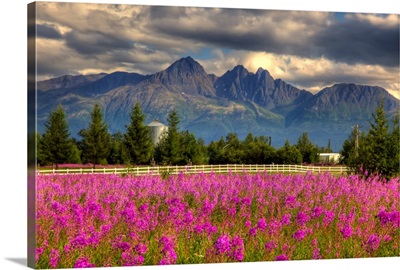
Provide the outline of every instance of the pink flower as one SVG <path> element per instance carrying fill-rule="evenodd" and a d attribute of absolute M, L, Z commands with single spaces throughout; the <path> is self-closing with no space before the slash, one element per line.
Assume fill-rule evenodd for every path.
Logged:
<path fill-rule="evenodd" d="M 65 253 L 69 253 L 71 251 L 71 247 L 69 245 L 65 245 L 64 247 L 64 251 Z"/>
<path fill-rule="evenodd" d="M 390 235 L 386 235 L 383 237 L 383 241 L 388 242 L 392 239 Z"/>
<path fill-rule="evenodd" d="M 245 227 L 249 227 L 247 228 L 251 227 L 252 224 L 250 220 L 246 220 L 245 225 Z"/>
<path fill-rule="evenodd" d="M 36 261 L 38 261 L 41 256 L 42 255 L 44 250 L 46 249 L 42 247 L 41 248 L 37 248 L 36 251 Z"/>
<path fill-rule="evenodd" d="M 214 249 L 216 250 L 217 254 L 224 253 L 226 253 L 230 251 L 231 247 L 230 239 L 228 235 L 221 235 L 216 241 L 214 245 Z"/>
<path fill-rule="evenodd" d="M 261 229 L 263 231 L 266 229 L 267 225 L 266 220 L 265 222 L 265 218 L 261 218 L 258 222 L 257 224 L 257 228 Z"/>
<path fill-rule="evenodd" d="M 52 249 L 52 250 L 49 257 L 49 264 L 52 268 L 56 268 L 59 262 L 60 256 L 60 254 L 58 250 L 54 249 Z"/>
<path fill-rule="evenodd" d="M 272 241 L 271 242 L 267 242 L 265 245 L 265 248 L 269 251 L 271 251 L 277 247 L 276 243 Z"/>
<path fill-rule="evenodd" d="M 288 208 L 294 208 L 296 205 L 296 197 L 294 196 L 288 196 L 285 200 L 284 205 Z"/>
<path fill-rule="evenodd" d="M 137 244 L 135 247 L 135 250 L 138 254 L 143 255 L 147 252 L 147 246 L 143 244 L 139 244 L 141 243 Z"/>
<path fill-rule="evenodd" d="M 335 216 L 333 212 L 328 210 L 326 211 L 325 211 L 324 215 L 323 224 L 326 226 L 328 226 L 333 220 Z"/>
<path fill-rule="evenodd" d="M 243 239 L 239 236 L 235 236 L 232 240 L 231 242 L 230 257 L 235 260 L 238 261 L 242 261 L 244 257 L 244 246 Z"/>
<path fill-rule="evenodd" d="M 249 231 L 249 235 L 251 236 L 255 236 L 257 233 L 257 227 L 253 227 L 255 228 L 251 228 Z"/>
<path fill-rule="evenodd" d="M 294 233 L 293 238 L 300 242 L 304 239 L 306 235 L 306 231 L 301 229 L 299 230 L 298 230 Z"/>
<path fill-rule="evenodd" d="M 283 215 L 280 222 L 282 226 L 286 225 L 290 225 L 291 214 L 286 214 L 284 215 Z"/>
<path fill-rule="evenodd" d="M 318 206 L 316 207 L 312 210 L 311 217 L 314 218 L 319 218 L 322 214 L 324 210 L 322 207 Z"/>
<path fill-rule="evenodd" d="M 344 238 L 349 238 L 352 234 L 352 230 L 351 226 L 347 225 L 345 225 L 340 231 L 342 234 Z"/>
<path fill-rule="evenodd" d="M 84 257 L 82 257 L 78 259 L 77 260 L 74 265 L 73 267 L 76 268 L 88 268 L 95 267 L 95 265 L 89 262 L 88 258 Z"/>
<path fill-rule="evenodd" d="M 377 249 L 379 247 L 381 239 L 380 238 L 378 234 L 372 234 L 369 238 L 367 242 L 367 250 L 370 254 L 371 253 Z"/>
<path fill-rule="evenodd" d="M 316 248 L 313 250 L 312 259 L 322 259 L 322 254 L 321 256 L 320 249 L 318 248 Z"/>
<path fill-rule="evenodd" d="M 282 254 L 275 257 L 276 262 L 277 261 L 285 261 L 289 260 L 287 256 L 284 254 Z"/>
<path fill-rule="evenodd" d="M 306 224 L 309 220 L 309 219 L 306 213 L 302 212 L 298 212 L 296 219 L 297 223 L 302 226 Z"/>

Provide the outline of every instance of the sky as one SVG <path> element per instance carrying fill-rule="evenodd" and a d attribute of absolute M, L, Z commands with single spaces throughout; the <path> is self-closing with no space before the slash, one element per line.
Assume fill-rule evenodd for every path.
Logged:
<path fill-rule="evenodd" d="M 279 78 L 299 88 L 315 92 L 335 83 L 345 82 L 381 86 L 400 99 L 399 64 L 399 14 L 352 13 L 255 9 L 189 7 L 112 4 L 37 2 L 37 43 L 38 81 L 67 74 L 88 74 L 119 71 L 136 72 L 142 74 L 153 74 L 166 68 L 171 64 L 182 57 L 190 56 L 199 62 L 207 72 L 220 76 L 237 65 L 242 65 L 254 73 L 260 67 L 268 70 L 275 79 Z"/>

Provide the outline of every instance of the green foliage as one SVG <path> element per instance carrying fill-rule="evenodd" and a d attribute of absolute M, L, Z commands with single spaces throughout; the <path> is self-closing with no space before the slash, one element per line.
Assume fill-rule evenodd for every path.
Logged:
<path fill-rule="evenodd" d="M 108 132 L 107 124 L 103 120 L 102 113 L 99 105 L 97 103 L 92 110 L 91 115 L 91 122 L 86 130 L 85 128 L 78 133 L 83 138 L 82 143 L 82 152 L 84 161 L 89 163 L 93 163 L 93 168 L 95 168 L 95 165 L 100 163 L 100 161 L 105 159 L 109 154 L 110 148 L 109 150 L 110 142 L 110 136 Z"/>
<path fill-rule="evenodd" d="M 166 156 L 168 164 L 179 164 L 182 162 L 183 158 L 183 153 L 181 145 L 181 140 L 179 132 L 179 125 L 180 121 L 176 111 L 175 109 L 168 117 L 168 133 L 166 139 L 166 150 L 167 156 Z"/>
<path fill-rule="evenodd" d="M 390 128 L 389 122 L 384 111 L 384 102 L 382 101 L 374 114 L 372 116 L 374 121 L 370 121 L 370 130 L 366 133 L 359 133 L 357 129 L 353 130 L 349 137 L 344 143 L 342 149 L 342 154 L 344 157 L 344 164 L 346 164 L 352 172 L 368 175 L 376 173 L 387 179 L 394 176 L 399 175 L 399 149 L 399 120 L 398 115 L 394 118 L 393 124 Z"/>
<path fill-rule="evenodd" d="M 156 148 L 155 158 L 157 162 L 166 165 L 175 165 L 184 164 L 185 160 L 183 150 L 182 140 L 182 136 L 179 132 L 179 125 L 180 121 L 176 111 L 175 110 L 168 115 L 168 131 L 166 135 L 162 137 Z"/>
<path fill-rule="evenodd" d="M 168 115 L 168 131 L 161 139 L 155 149 L 155 160 L 158 164 L 165 165 L 184 165 L 191 164 L 196 165 L 208 163 L 208 159 L 207 150 L 202 139 L 196 139 L 195 135 L 186 130 L 187 131 L 179 132 L 179 125 L 180 121 L 176 111 L 174 111 Z"/>
<path fill-rule="evenodd" d="M 119 131 L 115 132 L 117 133 L 111 135 L 110 144 L 110 152 L 107 158 L 107 162 L 110 164 L 121 164 L 123 163 L 122 152 L 124 135 Z"/>
<path fill-rule="evenodd" d="M 209 164 L 223 164 L 223 151 L 222 151 L 226 144 L 224 139 L 222 136 L 218 142 L 215 142 L 213 141 L 208 145 L 207 150 L 209 158 Z"/>
<path fill-rule="evenodd" d="M 235 133 L 229 133 L 224 140 L 223 136 L 218 142 L 211 142 L 208 147 L 209 163 L 212 164 L 268 164 L 276 162 L 276 150 L 271 145 L 271 138 L 262 136 L 258 137 L 254 137 L 250 132 L 244 141 L 240 141 Z"/>
<path fill-rule="evenodd" d="M 302 161 L 309 164 L 314 163 L 318 161 L 318 150 L 317 146 L 313 144 L 310 140 L 307 132 L 306 132 L 299 136 L 296 146 L 300 152 L 302 156 Z"/>
<path fill-rule="evenodd" d="M 389 174 L 395 176 L 399 176 L 400 172 L 400 143 L 399 112 L 395 117 L 393 121 L 393 124 L 391 132 L 390 130 L 387 146 L 387 155 L 389 158 L 387 162 L 387 167 Z"/>
<path fill-rule="evenodd" d="M 124 160 L 124 163 L 129 164 L 149 164 L 152 158 L 153 158 L 154 148 L 150 135 L 150 131 L 148 127 L 144 124 L 145 116 L 142 112 L 139 103 L 136 103 L 132 110 L 130 114 L 130 122 L 128 126 L 126 126 L 127 131 L 124 135 L 123 145 L 121 149 L 121 155 Z"/>
<path fill-rule="evenodd" d="M 342 163 L 353 169 L 353 165 L 357 163 L 356 159 L 358 155 L 358 149 L 356 146 L 356 142 L 357 132 L 358 132 L 356 128 L 354 128 L 351 133 L 348 137 L 344 142 L 342 147 L 341 154 L 343 158 Z"/>
<path fill-rule="evenodd" d="M 196 165 L 205 164 L 207 161 L 207 156 L 206 149 L 204 145 L 204 141 L 202 139 L 196 140 L 196 138 L 193 133 L 188 132 L 190 131 L 185 131 L 180 134 L 181 136 L 182 154 L 183 158 L 182 160 L 184 164 L 191 164 Z"/>
<path fill-rule="evenodd" d="M 299 149 L 294 145 L 290 145 L 290 144 L 289 140 L 286 140 L 285 145 L 277 150 L 277 154 L 276 159 L 278 164 L 298 164 L 302 163 L 302 155 Z"/>
<path fill-rule="evenodd" d="M 40 134 L 38 133 L 36 133 L 36 152 L 37 164 L 44 165 L 46 165 L 46 156 L 44 152 L 43 145 L 43 140 Z"/>
<path fill-rule="evenodd" d="M 226 137 L 226 144 L 222 150 L 223 159 L 225 162 L 223 163 L 230 164 L 239 164 L 243 163 L 244 150 L 241 146 L 241 144 L 237 135 L 237 134 L 233 133 L 229 133 Z"/>
<path fill-rule="evenodd" d="M 48 119 L 45 124 L 45 132 L 43 135 L 43 140 L 41 140 L 42 158 L 50 163 L 55 164 L 58 170 L 58 164 L 67 162 L 70 158 L 71 154 L 71 142 L 68 135 L 70 135 L 65 113 L 63 110 L 61 104 L 56 109 L 52 111 Z"/>
<path fill-rule="evenodd" d="M 77 141 L 75 139 L 71 139 L 71 148 L 70 159 L 69 157 L 68 163 L 76 164 L 80 164 L 82 163 L 81 158 L 81 149 L 80 151 L 77 145 Z"/>

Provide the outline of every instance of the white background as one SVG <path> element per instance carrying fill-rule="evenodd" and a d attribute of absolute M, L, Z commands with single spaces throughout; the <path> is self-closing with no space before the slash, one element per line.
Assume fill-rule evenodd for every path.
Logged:
<path fill-rule="evenodd" d="M 27 174 L 26 170 L 27 150 L 26 140 L 27 128 L 27 85 L 26 81 L 27 67 L 27 26 L 27 5 L 29 1 L 10 0 L 3 2 L 0 17 L 1 22 L 0 43 L 1 48 L 0 77 L 0 114 L 1 120 L 0 124 L 1 144 L 0 152 L 1 162 L 0 212 L 0 269 L 26 269 L 27 231 L 26 227 L 27 219 Z M 344 11 L 353 12 L 382 13 L 394 13 L 399 14 L 400 6 L 397 0 L 381 0 L 377 1 L 353 0 L 319 1 L 307 0 L 273 0 L 263 1 L 257 0 L 235 1 L 209 0 L 192 0 L 180 1 L 174 0 L 128 1 L 124 0 L 106 1 L 99 1 L 86 0 L 85 2 L 166 5 L 224 7 L 300 10 Z M 205 267 L 213 270 L 226 269 L 240 269 L 247 268 L 262 269 L 269 267 L 276 269 L 363 269 L 373 269 L 377 268 L 396 269 L 400 263 L 400 257 L 395 258 L 365 259 L 351 259 L 316 261 L 278 262 L 238 264 L 231 264 L 159 267 L 120 267 L 112 269 L 201 269 Z"/>

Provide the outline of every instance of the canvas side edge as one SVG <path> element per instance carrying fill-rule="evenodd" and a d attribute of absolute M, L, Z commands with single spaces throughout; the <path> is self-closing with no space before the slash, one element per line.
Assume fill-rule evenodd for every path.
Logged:
<path fill-rule="evenodd" d="M 28 167 L 27 174 L 27 212 L 27 266 L 31 268 L 36 268 L 36 199 L 36 180 L 37 158 L 37 139 L 36 134 L 37 126 L 36 85 L 36 7 L 36 3 L 34 2 L 27 5 L 27 14 L 28 18 L 27 31 L 27 68 L 28 66 L 27 75 L 27 117 L 28 121 L 27 148 L 28 153 L 27 158 Z"/>

